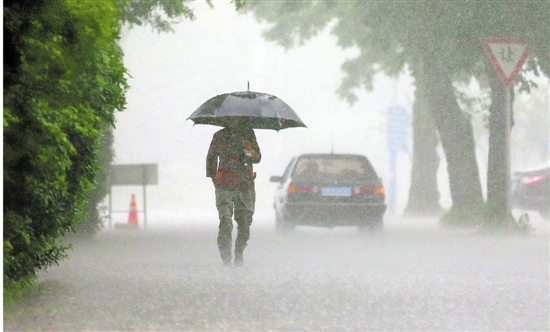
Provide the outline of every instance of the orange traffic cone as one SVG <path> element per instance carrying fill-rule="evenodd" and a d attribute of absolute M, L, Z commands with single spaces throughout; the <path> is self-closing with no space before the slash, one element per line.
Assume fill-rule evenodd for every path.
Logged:
<path fill-rule="evenodd" d="M 135 194 L 132 194 L 131 198 L 129 215 L 128 218 L 128 224 L 135 226 L 139 225 L 138 224 L 138 217 L 136 203 L 135 198 Z"/>

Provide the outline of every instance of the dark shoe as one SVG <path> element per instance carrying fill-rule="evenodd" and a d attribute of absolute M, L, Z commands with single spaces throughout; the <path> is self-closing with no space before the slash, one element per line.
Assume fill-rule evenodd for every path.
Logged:
<path fill-rule="evenodd" d="M 234 265 L 238 267 L 243 266 L 244 262 L 243 258 L 243 254 L 241 253 L 237 253 L 235 254 Z"/>
<path fill-rule="evenodd" d="M 231 251 L 225 250 L 220 250 L 220 253 L 222 261 L 224 266 L 232 266 L 232 262 L 231 264 L 232 258 Z"/>

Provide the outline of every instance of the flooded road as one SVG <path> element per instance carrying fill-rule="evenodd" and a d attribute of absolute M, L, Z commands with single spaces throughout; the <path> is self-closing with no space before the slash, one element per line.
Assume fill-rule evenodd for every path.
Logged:
<path fill-rule="evenodd" d="M 175 228 L 158 228 L 134 231 L 102 231 L 94 240 L 76 243 L 68 259 L 40 274 L 42 290 L 17 307 L 4 311 L 4 331 L 50 330 L 54 331 L 113 330 L 121 331 L 316 330 L 346 331 L 369 330 L 507 330 L 533 331 L 549 329 L 549 256 L 548 225 L 542 222 L 535 233 L 527 236 L 484 236 L 475 231 L 442 229 L 434 222 L 388 221 L 383 235 L 367 236 L 352 228 L 322 229 L 298 227 L 293 234 L 277 235 L 273 224 L 254 221 L 244 267 L 223 267 L 216 248 L 216 227 L 194 226 L 192 222 Z"/>

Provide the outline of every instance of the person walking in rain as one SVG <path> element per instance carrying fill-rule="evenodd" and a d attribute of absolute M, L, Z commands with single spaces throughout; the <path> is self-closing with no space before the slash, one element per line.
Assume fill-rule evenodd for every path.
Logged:
<path fill-rule="evenodd" d="M 216 205 L 219 216 L 219 228 L 217 242 L 221 257 L 225 266 L 230 266 L 232 259 L 232 242 L 233 216 L 238 228 L 234 251 L 234 266 L 243 266 L 243 253 L 250 236 L 250 228 L 255 207 L 255 193 L 254 180 L 256 175 L 253 171 L 253 164 L 259 163 L 261 159 L 261 153 L 253 130 L 248 124 L 246 118 L 229 117 L 227 122 L 226 127 L 218 131 L 214 135 L 208 151 L 206 162 L 206 176 L 211 178 L 215 188 Z"/>

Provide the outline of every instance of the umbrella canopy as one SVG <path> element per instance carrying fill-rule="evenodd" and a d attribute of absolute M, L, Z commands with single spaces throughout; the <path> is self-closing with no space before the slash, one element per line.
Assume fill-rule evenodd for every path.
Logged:
<path fill-rule="evenodd" d="M 205 102 L 195 111 L 190 116 L 187 120 L 191 120 L 196 124 L 207 124 L 225 127 L 227 119 L 237 117 L 247 119 L 251 127 L 255 129 L 270 129 L 278 131 L 282 129 L 294 127 L 306 127 L 305 125 L 292 109 L 292 108 L 276 96 L 264 93 L 249 91 L 243 91 L 223 94 L 213 97 Z"/>

